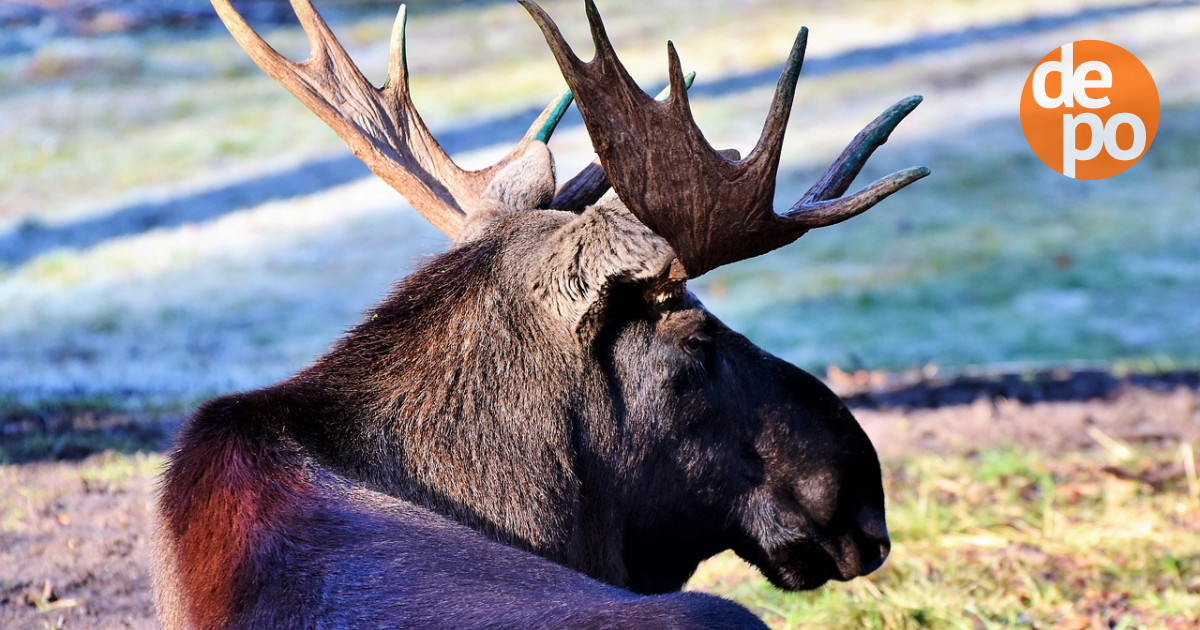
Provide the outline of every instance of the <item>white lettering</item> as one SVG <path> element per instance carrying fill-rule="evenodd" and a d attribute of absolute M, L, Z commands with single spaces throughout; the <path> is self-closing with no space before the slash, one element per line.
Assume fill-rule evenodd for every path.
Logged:
<path fill-rule="evenodd" d="M 1064 114 L 1063 121 L 1064 136 L 1063 141 L 1063 174 L 1068 177 L 1075 178 L 1075 164 L 1077 160 L 1087 161 L 1096 157 L 1104 145 L 1104 130 L 1102 120 L 1094 113 L 1086 112 L 1078 115 Z M 1077 147 L 1077 126 L 1082 123 L 1090 127 L 1091 135 L 1090 145 L 1085 149 L 1081 150 Z"/>
<path fill-rule="evenodd" d="M 1099 98 L 1090 98 L 1085 91 L 1089 88 L 1110 88 L 1112 84 L 1112 73 L 1110 67 L 1099 61 L 1088 61 L 1079 65 L 1073 74 L 1073 93 L 1075 100 L 1080 106 L 1091 109 L 1106 107 L 1110 104 L 1110 99 L 1106 96 Z M 1087 74 L 1092 71 L 1099 73 L 1099 79 L 1088 79 Z"/>
<path fill-rule="evenodd" d="M 1113 158 L 1123 161 L 1134 160 L 1143 153 L 1146 145 L 1146 130 L 1143 121 L 1137 116 L 1131 113 L 1119 113 L 1114 115 L 1105 123 L 1104 132 L 1104 147 Z M 1121 124 L 1128 124 L 1133 132 L 1133 141 L 1128 149 L 1120 149 L 1117 140 L 1117 130 Z"/>
<path fill-rule="evenodd" d="M 1035 69 L 1032 88 L 1035 101 L 1040 106 L 1047 109 L 1053 109 L 1061 106 L 1070 107 L 1074 106 L 1072 99 L 1073 52 L 1073 44 L 1069 43 L 1061 47 L 1061 61 L 1045 61 Z M 1050 73 L 1059 73 L 1061 89 L 1058 97 L 1050 98 L 1047 93 L 1047 78 Z"/>

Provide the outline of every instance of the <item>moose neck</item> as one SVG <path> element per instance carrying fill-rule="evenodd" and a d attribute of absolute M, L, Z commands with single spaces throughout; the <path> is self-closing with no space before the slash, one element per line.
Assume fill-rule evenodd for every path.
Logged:
<path fill-rule="evenodd" d="M 514 275 L 503 270 L 501 238 L 484 237 L 442 254 L 400 283 L 398 289 L 324 357 L 283 385 L 296 393 L 320 391 L 321 400 L 299 400 L 297 407 L 316 410 L 294 419 L 291 433 L 328 466 L 384 492 L 425 506 L 501 542 L 526 549 L 616 584 L 625 581 L 610 509 L 581 500 L 582 469 L 577 460 L 583 446 L 579 419 L 586 393 L 579 381 L 581 359 L 573 346 L 553 337 L 522 288 L 512 286 Z"/>

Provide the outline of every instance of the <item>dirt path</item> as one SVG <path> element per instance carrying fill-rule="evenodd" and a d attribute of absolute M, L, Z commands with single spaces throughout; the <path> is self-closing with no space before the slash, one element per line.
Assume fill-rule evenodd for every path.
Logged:
<path fill-rule="evenodd" d="M 149 545 L 154 477 L 162 461 L 161 448 L 180 418 L 142 419 L 119 414 L 73 412 L 9 417 L 3 420 L 7 459 L 23 462 L 0 467 L 0 628 L 154 628 L 149 590 Z M 1200 437 L 1200 373 L 1118 379 L 1104 374 L 1087 372 L 1056 376 L 1051 374 L 1028 377 L 880 382 L 889 378 L 868 374 L 833 374 L 830 379 L 846 396 L 886 461 L 931 451 L 964 454 L 1001 442 L 1053 452 L 1095 447 L 1114 448 L 1128 443 L 1197 441 Z"/>

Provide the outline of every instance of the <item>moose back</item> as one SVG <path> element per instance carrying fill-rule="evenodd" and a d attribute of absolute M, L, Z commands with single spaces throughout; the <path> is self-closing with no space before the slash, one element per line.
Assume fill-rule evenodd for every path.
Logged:
<path fill-rule="evenodd" d="M 814 377 L 760 349 L 719 321 L 687 290 L 686 279 L 793 242 L 808 230 L 846 220 L 929 172 L 910 168 L 843 195 L 865 162 L 920 98 L 906 98 L 867 126 L 804 197 L 781 214 L 772 207 L 780 148 L 808 35 L 802 28 L 784 70 L 760 141 L 747 157 L 709 147 L 692 119 L 679 59 L 669 47 L 670 96 L 659 102 L 638 88 L 615 56 L 594 5 L 585 3 L 597 52 L 590 63 L 576 57 L 541 8 L 521 0 L 543 31 L 571 90 L 549 105 L 510 155 L 481 172 L 460 170 L 434 141 L 409 99 L 402 7 L 393 33 L 387 84 L 377 89 L 364 78 L 307 0 L 291 1 L 313 48 L 303 64 L 283 59 L 223 0 L 213 0 L 220 17 L 255 61 L 341 135 L 360 158 L 454 241 L 448 250 L 405 279 L 327 354 L 281 384 L 209 401 L 182 429 L 161 485 L 155 594 L 166 627 L 653 628 L 763 628 L 747 610 L 714 596 L 677 592 L 704 558 L 731 548 L 783 589 L 806 589 L 867 574 L 882 565 L 889 549 L 879 463 L 872 444 L 840 400 Z M 573 98 L 599 155 L 597 161 L 558 187 L 546 139 Z"/>

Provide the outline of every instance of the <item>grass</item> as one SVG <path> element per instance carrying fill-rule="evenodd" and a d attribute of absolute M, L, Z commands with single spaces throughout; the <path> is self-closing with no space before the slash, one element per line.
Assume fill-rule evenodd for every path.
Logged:
<path fill-rule="evenodd" d="M 1200 304 L 1193 289 L 1200 274 L 1194 157 L 1200 149 L 1200 96 L 1188 47 L 1200 26 L 1196 7 L 1162 8 L 1096 17 L 1047 30 L 1010 26 L 1032 16 L 1070 15 L 1125 2 L 1098 0 L 1052 3 L 877 2 L 783 3 L 761 0 L 643 3 L 610 0 L 600 3 L 617 47 L 637 78 L 649 85 L 665 76 L 663 41 L 672 36 L 702 87 L 778 66 L 800 23 L 813 30 L 785 151 L 777 205 L 790 204 L 854 133 L 892 101 L 914 92 L 927 99 L 869 164 L 861 180 L 920 163 L 935 173 L 863 217 L 813 234 L 777 253 L 716 271 L 693 285 L 714 313 L 770 351 L 812 372 L 830 365 L 896 370 L 933 363 L 948 370 L 1000 363 L 1195 367 L 1200 356 Z M 0 238 L 27 233 L 32 241 L 78 219 L 136 218 L 143 201 L 175 196 L 218 211 L 193 223 L 132 230 L 80 248 L 45 248 L 0 270 L 0 381 L 30 396 L 89 395 L 96 391 L 149 391 L 190 398 L 261 385 L 293 373 L 356 321 L 416 257 L 444 246 L 383 185 L 353 183 L 278 201 L 245 202 L 224 187 L 346 152 L 340 140 L 249 61 L 219 24 L 183 35 L 159 32 L 66 42 L 0 59 L 0 146 L 0 228 Z M 1062 41 L 1106 37 L 1139 54 L 1158 79 L 1164 109 L 1156 144 L 1135 168 L 1106 182 L 1073 182 L 1050 171 L 1027 149 L 1016 114 L 1017 94 L 1033 63 Z M 457 128 L 540 104 L 561 88 L 561 79 L 527 15 L 509 2 L 412 6 L 409 29 L 414 98 L 434 130 Z M 772 88 L 769 81 L 693 99 L 698 122 L 714 145 L 750 148 L 760 128 Z M 392 10 L 337 11 L 328 2 L 336 29 L 369 77 L 381 77 Z M 998 41 L 969 41 L 948 50 L 822 70 L 822 62 L 877 47 L 1006 24 L 1014 34 Z M 576 1 L 547 2 L 571 41 L 586 47 L 585 20 Z M 587 154 L 584 133 L 566 124 L 555 141 L 562 174 Z M 295 59 L 305 55 L 304 39 L 297 28 L 266 28 L 268 40 Z M 489 147 L 462 157 L 476 167 Z"/>
<path fill-rule="evenodd" d="M 920 92 L 928 99 L 874 158 L 863 178 L 926 163 L 935 174 L 867 216 L 805 237 L 796 246 L 713 273 L 695 285 L 715 313 L 771 351 L 818 373 L 828 363 L 875 369 L 1080 360 L 1153 371 L 1197 366 L 1200 324 L 1196 156 L 1200 154 L 1200 96 L 1192 51 L 1200 19 L 1195 7 L 1134 13 L 820 74 L 820 59 L 943 33 L 1119 4 L 1129 0 L 782 3 L 775 0 L 601 1 L 617 49 L 641 82 L 660 82 L 665 75 L 664 40 L 673 37 L 700 86 L 778 66 L 801 23 L 813 33 L 781 171 L 780 198 L 797 195 L 861 126 L 898 97 Z M 151 476 L 161 463 L 162 430 L 112 416 L 113 409 L 177 414 L 200 397 L 281 379 L 329 346 L 419 255 L 443 245 L 386 190 L 350 183 L 300 199 L 267 202 L 193 224 L 122 236 L 87 248 L 49 250 L 0 272 L 0 409 L 9 431 L 0 442 L 0 486 L 0 534 L 30 519 L 31 491 L 15 481 L 20 462 L 81 459 L 70 487 L 103 488 Z M 870 577 L 801 594 L 779 592 L 730 554 L 706 562 L 691 585 L 743 601 L 776 628 L 1180 628 L 1200 626 L 1200 495 L 1184 449 L 1148 446 L 1051 456 L 999 448 L 968 457 L 928 455 L 884 463 L 894 550 L 885 569 Z M 0 238 L 10 229 L 37 231 L 91 213 L 118 212 L 162 191 L 181 196 L 345 151 L 341 141 L 249 61 L 220 26 L 183 35 L 162 32 L 50 43 L 34 52 L 0 56 Z M 1052 174 L 1028 151 L 1016 115 L 1018 89 L 1035 61 L 1065 41 L 1095 38 L 1121 43 L 1148 63 L 1165 103 L 1155 145 L 1135 168 L 1107 182 L 1080 184 Z M 414 97 L 431 127 L 439 131 L 542 104 L 562 82 L 532 23 L 510 2 L 411 6 L 409 28 Z M 715 145 L 748 148 L 753 142 L 770 98 L 770 84 L 693 99 L 698 122 Z M 392 8 L 337 15 L 333 25 L 369 77 L 381 78 Z M 587 46 L 580 3 L 546 1 L 571 42 Z M 294 60 L 304 55 L 304 37 L 294 28 L 275 28 L 265 35 Z M 577 129 L 563 129 L 557 143 L 587 144 Z M 55 417 L 87 417 L 82 425 L 56 423 Z"/>
<path fill-rule="evenodd" d="M 868 578 L 832 584 L 814 592 L 795 594 L 777 590 L 737 557 L 727 553 L 704 563 L 688 588 L 721 594 L 747 605 L 777 630 L 800 628 L 1189 628 L 1200 622 L 1200 486 L 1195 475 L 1195 455 L 1191 447 L 1120 447 L 1057 456 L 1001 448 L 966 457 L 926 455 L 885 463 L 885 481 L 893 549 L 886 566 Z"/>
<path fill-rule="evenodd" d="M 152 478 L 162 471 L 165 459 L 161 453 L 138 452 L 126 454 L 110 451 L 98 457 L 90 459 L 78 471 L 80 479 L 85 485 L 100 486 L 111 484 L 121 484 L 137 478 Z"/>
<path fill-rule="evenodd" d="M 192 409 L 197 401 L 176 399 L 161 401 L 111 394 L 99 394 L 49 398 L 24 398 L 0 392 L 0 425 L 4 432 L 4 438 L 0 443 L 0 466 L 40 461 L 78 461 L 99 453 L 107 453 L 105 461 L 138 453 L 160 450 L 166 445 L 176 422 Z"/>
<path fill-rule="evenodd" d="M 1138 164 L 1126 179 L 1084 186 L 1050 172 L 1025 149 L 984 153 L 945 145 L 926 157 L 895 158 L 894 165 L 925 161 L 936 174 L 907 192 L 905 208 L 889 207 L 838 228 L 808 235 L 795 246 L 713 274 L 701 283 L 708 306 L 756 341 L 810 370 L 831 363 L 898 369 L 933 362 L 950 366 L 983 365 L 1016 360 L 1047 364 L 1069 360 L 1099 363 L 1152 363 L 1161 359 L 1192 365 L 1200 355 L 1200 337 L 1182 332 L 1200 327 L 1194 283 L 1200 272 L 1195 246 L 1200 233 L 1192 199 L 1200 190 L 1181 176 L 1191 162 L 1173 156 L 1200 151 L 1200 127 L 1180 110 L 1164 110 L 1169 127 L 1149 164 Z M 995 122 L 976 131 L 986 139 L 1005 132 Z"/>

